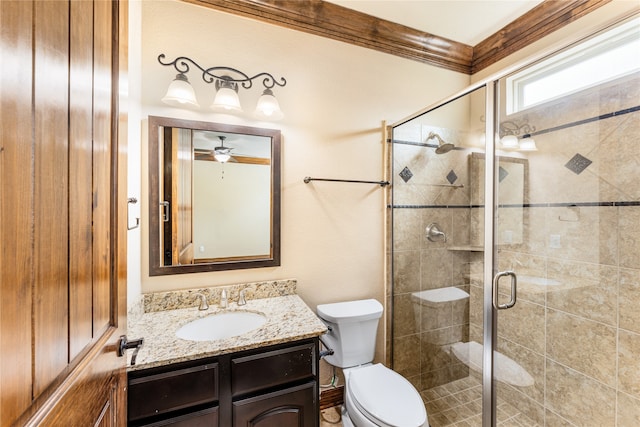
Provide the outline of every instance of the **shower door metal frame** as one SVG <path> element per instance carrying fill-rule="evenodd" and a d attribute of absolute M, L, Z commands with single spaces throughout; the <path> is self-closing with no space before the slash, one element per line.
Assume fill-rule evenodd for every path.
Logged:
<path fill-rule="evenodd" d="M 485 92 L 485 148 L 484 229 L 483 308 L 483 359 L 482 382 L 482 414 L 483 426 L 495 426 L 497 417 L 497 392 L 493 378 L 494 366 L 494 350 L 497 345 L 497 314 L 493 304 L 493 279 L 496 273 L 495 260 L 495 227 L 497 207 L 495 202 L 497 190 L 497 184 L 495 167 L 496 163 L 495 142 L 495 128 L 496 108 L 498 100 L 497 95 L 497 80 L 486 83 Z"/>

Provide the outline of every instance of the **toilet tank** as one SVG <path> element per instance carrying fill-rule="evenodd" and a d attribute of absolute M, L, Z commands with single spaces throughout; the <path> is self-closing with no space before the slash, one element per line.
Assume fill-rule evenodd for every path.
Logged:
<path fill-rule="evenodd" d="M 356 366 L 372 362 L 374 357 L 378 323 L 383 311 L 382 305 L 375 299 L 360 300 L 318 305 L 317 313 L 321 320 L 331 329 L 320 338 L 325 347 L 334 351 L 333 355 L 326 356 L 325 360 L 333 366 L 344 368 Z"/>

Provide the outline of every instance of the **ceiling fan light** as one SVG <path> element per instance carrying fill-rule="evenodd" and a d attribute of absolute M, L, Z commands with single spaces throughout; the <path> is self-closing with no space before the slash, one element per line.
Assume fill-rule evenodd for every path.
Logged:
<path fill-rule="evenodd" d="M 258 101 L 256 107 L 254 114 L 256 117 L 267 120 L 278 120 L 283 119 L 284 115 L 280 108 L 278 101 L 270 89 L 265 89 Z"/>
<path fill-rule="evenodd" d="M 231 157 L 231 155 L 227 152 L 221 152 L 215 151 L 214 153 L 214 157 L 218 162 L 222 163 L 226 163 Z"/>
<path fill-rule="evenodd" d="M 194 89 L 188 81 L 186 75 L 179 73 L 169 86 L 165 95 L 162 99 L 163 102 L 169 105 L 181 107 L 188 106 L 199 107 L 199 105 L 196 98 Z"/>

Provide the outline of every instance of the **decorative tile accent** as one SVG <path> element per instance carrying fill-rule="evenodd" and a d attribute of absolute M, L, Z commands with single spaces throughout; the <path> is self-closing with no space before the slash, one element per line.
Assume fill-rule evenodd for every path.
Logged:
<path fill-rule="evenodd" d="M 502 167 L 500 165 L 498 172 L 499 183 L 500 182 L 501 182 L 508 176 L 509 172 Z"/>
<path fill-rule="evenodd" d="M 570 170 L 576 174 L 579 174 L 585 170 L 592 162 L 592 161 L 578 153 L 576 153 L 573 157 L 565 166 Z"/>
<path fill-rule="evenodd" d="M 399 176 L 403 179 L 405 183 L 409 181 L 413 176 L 413 173 L 408 169 L 410 168 L 406 167 L 400 172 Z"/>
<path fill-rule="evenodd" d="M 455 174 L 454 170 L 451 170 L 446 177 L 450 184 L 453 184 L 458 178 L 459 177 Z"/>

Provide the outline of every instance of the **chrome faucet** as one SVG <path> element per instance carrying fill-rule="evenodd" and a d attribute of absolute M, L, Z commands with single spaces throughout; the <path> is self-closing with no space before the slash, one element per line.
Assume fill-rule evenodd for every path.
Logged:
<path fill-rule="evenodd" d="M 239 297 L 237 305 L 240 306 L 246 305 L 245 292 L 245 290 L 241 290 L 239 294 Z"/>
<path fill-rule="evenodd" d="M 228 304 L 227 290 L 223 289 L 221 294 L 220 303 L 221 304 L 219 304 L 221 308 L 227 308 Z"/>
<path fill-rule="evenodd" d="M 209 308 L 209 307 L 206 296 L 204 294 L 200 293 L 194 293 L 195 296 L 200 298 L 200 303 L 198 309 L 198 310 L 202 311 L 210 309 Z"/>

